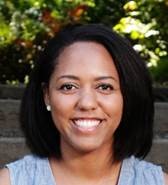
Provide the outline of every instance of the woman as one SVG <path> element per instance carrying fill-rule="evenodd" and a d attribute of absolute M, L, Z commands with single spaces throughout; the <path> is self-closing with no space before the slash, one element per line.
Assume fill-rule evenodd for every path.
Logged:
<path fill-rule="evenodd" d="M 79 25 L 67 27 L 60 31 L 57 36 L 50 41 L 41 56 L 35 67 L 31 76 L 30 81 L 23 98 L 21 109 L 21 119 L 22 127 L 32 154 L 24 157 L 24 158 L 9 164 L 1 171 L 0 180 L 0 184 L 7 185 L 67 185 L 71 184 L 76 185 L 91 185 L 95 184 L 102 185 L 168 185 L 168 179 L 167 175 L 163 173 L 161 167 L 155 165 L 142 160 L 148 153 L 151 147 L 152 141 L 153 114 L 154 110 L 150 77 L 144 63 L 132 48 L 128 42 L 110 30 L 101 25 L 93 25 Z"/>

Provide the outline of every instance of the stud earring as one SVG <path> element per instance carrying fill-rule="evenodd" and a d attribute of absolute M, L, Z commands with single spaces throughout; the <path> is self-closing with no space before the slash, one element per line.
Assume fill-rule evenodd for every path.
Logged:
<path fill-rule="evenodd" d="M 51 106 L 49 105 L 46 106 L 47 111 L 51 111 Z"/>

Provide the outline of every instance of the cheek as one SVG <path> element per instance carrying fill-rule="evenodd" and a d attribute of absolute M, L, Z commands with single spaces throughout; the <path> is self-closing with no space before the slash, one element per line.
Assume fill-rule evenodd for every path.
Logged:
<path fill-rule="evenodd" d="M 72 114 L 75 102 L 74 98 L 72 97 L 70 98 L 65 96 L 57 95 L 53 95 L 55 96 L 51 96 L 50 103 L 52 110 L 51 109 L 52 116 L 54 120 L 55 123 L 56 119 L 58 122 L 59 120 L 70 118 L 68 117 Z"/>
<path fill-rule="evenodd" d="M 117 95 L 113 95 L 108 97 L 101 102 L 103 102 L 105 103 L 101 105 L 104 107 L 104 111 L 109 118 L 113 119 L 117 119 L 119 121 L 121 120 L 123 109 L 123 99 L 121 94 L 115 94 Z"/>

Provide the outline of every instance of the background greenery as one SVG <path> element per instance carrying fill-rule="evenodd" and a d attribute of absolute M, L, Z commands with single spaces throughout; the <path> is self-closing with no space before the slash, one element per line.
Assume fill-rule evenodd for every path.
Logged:
<path fill-rule="evenodd" d="M 168 36 L 168 0 L 139 0 L 129 1 L 123 0 L 119 1 L 113 0 L 35 0 L 0 0 L 0 83 L 7 84 L 14 84 L 27 83 L 29 74 L 39 53 L 43 48 L 47 41 L 57 33 L 61 27 L 69 23 L 79 22 L 86 23 L 104 23 L 114 30 L 128 38 L 131 42 L 133 46 L 145 60 L 151 72 L 156 84 L 168 84 L 168 44 L 167 40 Z"/>

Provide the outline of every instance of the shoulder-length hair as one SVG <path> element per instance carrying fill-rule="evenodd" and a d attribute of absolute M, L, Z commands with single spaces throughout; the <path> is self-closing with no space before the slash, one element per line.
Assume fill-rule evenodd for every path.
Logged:
<path fill-rule="evenodd" d="M 36 63 L 34 68 L 30 77 L 30 81 L 25 91 L 22 101 L 20 118 L 21 124 L 27 140 L 27 142 L 32 152 L 37 155 L 43 157 L 55 156 L 57 159 L 61 158 L 60 143 L 60 135 L 54 124 L 50 113 L 46 109 L 43 96 L 43 84 L 48 85 L 51 76 L 57 64 L 59 55 L 63 50 L 66 47 L 78 41 L 92 41 L 103 45 L 111 55 L 119 75 L 121 90 L 123 96 L 124 104 L 122 119 L 120 124 L 114 134 L 114 142 L 113 149 L 115 160 L 121 160 L 132 155 L 140 158 L 144 158 L 150 150 L 152 144 L 153 130 L 153 118 L 154 112 L 153 97 L 151 81 L 147 68 L 144 61 L 140 57 L 134 50 L 128 41 L 104 26 L 99 24 L 88 24 L 86 25 L 80 25 L 68 26 L 64 28 L 53 38 L 49 42 Z"/>

